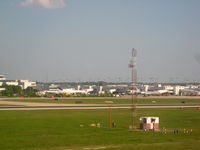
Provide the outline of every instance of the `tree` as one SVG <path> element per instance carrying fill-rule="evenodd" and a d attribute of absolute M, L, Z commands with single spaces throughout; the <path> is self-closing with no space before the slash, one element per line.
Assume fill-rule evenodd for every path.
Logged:
<path fill-rule="evenodd" d="M 15 96 L 21 96 L 22 94 L 22 88 L 20 86 L 8 85 L 3 85 L 2 87 L 6 89 L 3 91 L 2 92 L 2 96 L 6 96 L 10 97 Z"/>
<path fill-rule="evenodd" d="M 37 90 L 36 90 L 31 87 L 29 87 L 23 90 L 23 96 L 34 97 L 39 96 L 37 94 Z"/>

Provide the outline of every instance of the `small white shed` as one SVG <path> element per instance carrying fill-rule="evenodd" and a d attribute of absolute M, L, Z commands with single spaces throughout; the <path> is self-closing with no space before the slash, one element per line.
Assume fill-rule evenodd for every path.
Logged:
<path fill-rule="evenodd" d="M 141 117 L 140 120 L 140 128 L 144 130 L 159 130 L 159 117 Z"/>

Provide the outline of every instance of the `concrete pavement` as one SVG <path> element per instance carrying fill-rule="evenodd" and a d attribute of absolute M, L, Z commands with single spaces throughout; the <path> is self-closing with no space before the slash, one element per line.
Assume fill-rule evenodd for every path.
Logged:
<path fill-rule="evenodd" d="M 66 104 L 48 103 L 38 103 L 22 102 L 4 101 L 0 100 L 0 105 L 6 105 L 0 107 L 0 110 L 38 110 L 57 109 L 106 109 L 110 107 L 115 108 L 113 109 L 122 108 L 130 108 L 133 106 L 130 104 Z M 136 107 L 139 108 L 176 108 L 191 107 L 195 107 L 200 108 L 200 104 L 137 104 Z"/>

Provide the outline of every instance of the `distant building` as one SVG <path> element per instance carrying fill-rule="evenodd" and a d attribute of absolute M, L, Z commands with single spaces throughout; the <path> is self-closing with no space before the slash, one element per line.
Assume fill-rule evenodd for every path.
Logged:
<path fill-rule="evenodd" d="M 16 80 L 5 80 L 1 82 L 5 85 L 11 85 L 18 86 L 18 81 Z"/>
<path fill-rule="evenodd" d="M 144 85 L 144 91 L 147 92 L 148 92 L 149 88 L 149 85 Z"/>
<path fill-rule="evenodd" d="M 200 91 L 197 87 L 197 89 L 193 89 L 189 88 L 191 89 L 185 89 L 181 90 L 181 95 L 186 96 L 200 96 Z"/>
<path fill-rule="evenodd" d="M 3 76 L 5 75 L 0 75 L 0 86 L 4 85 L 8 85 L 21 86 L 23 90 L 24 89 L 25 89 L 29 87 L 35 87 L 36 86 L 36 82 L 32 82 L 28 80 L 5 80 L 7 79 Z"/>
<path fill-rule="evenodd" d="M 0 75 L 0 81 L 5 80 L 7 79 L 3 76 L 5 75 Z"/>
<path fill-rule="evenodd" d="M 5 90 L 5 88 L 0 88 L 0 92 Z"/>
<path fill-rule="evenodd" d="M 7 79 L 3 76 L 5 75 L 0 75 L 0 86 L 4 85 L 3 84 L 3 81 Z"/>
<path fill-rule="evenodd" d="M 170 85 L 164 85 L 163 87 L 165 90 L 172 91 L 174 90 L 174 87 Z"/>
<path fill-rule="evenodd" d="M 174 95 L 180 95 L 181 94 L 181 90 L 185 89 L 185 86 L 178 86 L 178 85 L 174 87 Z"/>
<path fill-rule="evenodd" d="M 19 85 L 23 88 L 21 89 L 25 89 L 29 87 L 35 87 L 36 86 L 36 82 L 32 82 L 28 80 L 18 80 Z"/>
<path fill-rule="evenodd" d="M 35 87 L 36 86 L 36 82 L 31 82 L 27 80 L 5 80 L 1 83 L 7 85 L 21 86 L 22 89 L 25 89 L 29 87 Z"/>

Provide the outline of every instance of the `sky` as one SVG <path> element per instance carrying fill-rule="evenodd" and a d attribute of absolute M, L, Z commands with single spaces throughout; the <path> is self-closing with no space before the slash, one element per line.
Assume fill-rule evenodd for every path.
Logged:
<path fill-rule="evenodd" d="M 137 61 L 138 81 L 147 82 L 200 82 L 200 0 L 96 0 L 0 0 L 0 74 L 5 75 L 7 79 L 27 79 L 35 81 L 44 81 L 53 82 L 60 81 L 65 82 L 74 81 L 78 82 L 83 81 L 101 81 L 124 82 L 130 81 L 131 71 L 128 67 L 131 57 L 131 49 L 136 48 L 138 54 Z"/>

